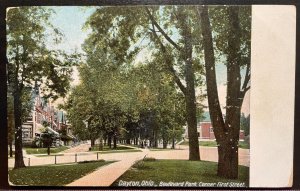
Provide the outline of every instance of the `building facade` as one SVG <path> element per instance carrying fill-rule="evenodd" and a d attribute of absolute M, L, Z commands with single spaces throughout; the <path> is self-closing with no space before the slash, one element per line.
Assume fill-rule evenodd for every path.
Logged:
<path fill-rule="evenodd" d="M 71 140 L 76 138 L 72 134 L 71 126 L 68 123 L 65 113 L 62 111 L 56 110 L 49 100 L 43 99 L 40 95 L 38 88 L 35 88 L 32 94 L 32 99 L 33 105 L 32 110 L 30 115 L 27 119 L 22 125 L 22 136 L 23 144 L 28 145 L 32 144 L 33 140 L 37 137 L 42 135 L 41 129 L 44 129 L 43 123 L 46 122 L 51 126 L 46 128 L 51 132 L 57 135 L 58 140 L 54 141 L 54 144 L 59 145 L 63 145 L 67 142 L 60 139 L 62 130 L 65 129 L 66 134 L 63 138 Z"/>
<path fill-rule="evenodd" d="M 197 129 L 198 139 L 211 140 L 215 140 L 215 136 L 213 131 L 213 127 L 211 122 L 210 117 L 208 112 L 205 112 L 203 115 L 203 119 L 199 120 L 199 121 L 197 124 Z M 239 136 L 240 140 L 244 140 L 245 138 L 244 130 L 240 130 L 240 134 Z M 188 138 L 188 133 L 186 125 L 184 128 L 185 129 L 184 138 Z"/>

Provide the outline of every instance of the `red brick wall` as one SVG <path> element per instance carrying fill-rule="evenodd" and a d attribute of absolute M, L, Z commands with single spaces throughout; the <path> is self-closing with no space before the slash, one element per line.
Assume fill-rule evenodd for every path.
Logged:
<path fill-rule="evenodd" d="M 215 137 L 214 132 L 210 132 L 210 139 L 215 139 Z"/>
<path fill-rule="evenodd" d="M 210 132 L 210 128 L 212 127 L 211 124 L 211 122 L 202 122 L 200 123 L 201 129 L 201 137 L 199 138 L 206 139 L 215 139 L 215 136 L 213 132 Z M 244 132 L 245 131 L 240 131 L 239 139 L 242 140 L 244 140 L 245 137 Z"/>
<path fill-rule="evenodd" d="M 244 139 L 245 137 L 244 132 L 245 131 L 240 131 L 239 139 L 245 140 Z"/>
<path fill-rule="evenodd" d="M 203 122 L 199 125 L 201 125 L 201 137 L 199 138 L 205 138 L 209 139 L 210 137 L 210 131 L 211 123 L 209 122 Z"/>

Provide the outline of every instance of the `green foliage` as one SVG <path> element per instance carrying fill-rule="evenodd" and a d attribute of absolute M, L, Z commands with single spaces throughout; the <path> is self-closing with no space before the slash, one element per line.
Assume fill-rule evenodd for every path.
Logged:
<path fill-rule="evenodd" d="M 71 66 L 75 63 L 77 56 L 76 54 L 72 55 L 68 55 L 61 51 L 48 50 L 46 43 L 46 35 L 52 35 L 57 41 L 55 42 L 59 43 L 62 36 L 58 29 L 54 28 L 49 21 L 50 16 L 53 12 L 53 10 L 45 7 L 17 7 L 9 10 L 7 14 L 7 41 L 8 45 L 7 54 L 9 64 L 8 65 L 8 80 L 14 92 L 18 90 L 21 91 L 24 86 L 32 87 L 35 81 L 43 85 L 42 89 L 46 97 L 51 97 L 55 99 L 59 96 L 65 96 L 66 93 L 69 87 L 69 83 L 71 71 Z M 50 34 L 46 33 L 50 30 Z"/>
<path fill-rule="evenodd" d="M 209 9 L 209 15 L 211 22 L 212 29 L 215 46 L 215 50 L 217 63 L 227 63 L 224 61 L 224 57 L 227 57 L 231 50 L 227 43 L 228 43 L 229 35 L 233 35 L 229 33 L 229 26 L 230 28 L 229 22 L 228 13 L 227 13 L 229 6 L 210 6 Z M 251 9 L 247 6 L 239 6 L 239 19 L 241 31 L 241 41 L 239 54 L 241 54 L 241 59 L 239 64 L 244 67 L 250 62 L 251 38 Z"/>
<path fill-rule="evenodd" d="M 24 167 L 24 164 L 22 154 L 22 124 L 26 119 L 29 113 L 30 102 L 28 100 L 32 97 L 30 93 L 36 83 L 40 88 L 45 98 L 51 98 L 56 99 L 60 96 L 65 97 L 70 85 L 71 66 L 72 66 L 78 61 L 78 54 L 68 55 L 62 51 L 56 50 L 50 50 L 47 46 L 47 37 L 53 37 L 54 43 L 59 43 L 62 37 L 61 32 L 56 28 L 52 26 L 49 20 L 53 10 L 47 7 L 27 7 L 25 6 L 12 8 L 7 11 L 6 23 L 7 33 L 7 56 L 8 62 L 7 66 L 8 84 L 10 90 L 14 98 L 14 115 L 16 130 L 15 137 L 16 155 L 15 168 Z"/>
<path fill-rule="evenodd" d="M 137 137 L 142 134 L 142 139 L 147 138 L 151 138 L 150 135 L 158 126 L 166 129 L 164 133 L 179 137 L 182 133 L 181 127 L 185 120 L 183 106 L 184 108 L 183 98 L 182 94 L 178 93 L 172 81 L 172 77 L 154 62 L 162 62 L 158 58 L 157 61 L 139 65 L 134 65 L 133 60 L 128 58 L 129 54 L 134 55 L 136 48 L 142 48 L 143 46 L 131 48 L 143 31 L 148 29 L 141 27 L 146 25 L 147 18 L 140 13 L 144 11 L 143 9 L 126 11 L 127 9 L 123 7 L 117 11 L 110 8 L 102 8 L 96 11 L 87 22 L 87 26 L 91 27 L 93 32 L 86 40 L 83 46 L 87 56 L 86 64 L 80 65 L 79 70 L 82 83 L 73 90 L 66 107 L 72 124 L 76 134 L 86 134 L 85 138 L 96 138 L 103 132 L 110 137 L 113 134 L 124 139 Z M 104 31 L 114 31 L 114 37 L 107 35 L 102 40 L 98 39 L 98 36 L 104 35 Z M 104 15 L 109 18 L 99 26 L 99 21 Z M 158 121 L 164 114 L 165 121 Z M 87 129 L 82 121 L 87 121 Z M 106 44 L 117 43 L 112 46 Z M 138 21 L 135 20 L 131 18 L 138 18 Z M 137 17 L 132 15 L 137 13 Z M 115 53 L 120 54 L 116 57 Z M 141 131 L 147 133 L 141 134 Z M 172 129 L 171 133 L 168 129 Z M 177 105 L 175 110 L 174 105 Z M 153 115 L 152 118 L 148 115 Z"/>
<path fill-rule="evenodd" d="M 241 130 L 245 130 L 244 131 L 245 136 L 248 136 L 250 132 L 250 115 L 247 116 L 247 117 L 243 114 L 245 113 L 242 113 L 240 123 L 241 123 L 240 127 L 241 125 Z"/>
<path fill-rule="evenodd" d="M 45 147 L 49 147 L 48 148 L 52 145 L 53 141 L 58 137 L 55 134 L 46 128 L 45 129 L 41 134 L 41 141 L 43 142 L 43 146 Z"/>

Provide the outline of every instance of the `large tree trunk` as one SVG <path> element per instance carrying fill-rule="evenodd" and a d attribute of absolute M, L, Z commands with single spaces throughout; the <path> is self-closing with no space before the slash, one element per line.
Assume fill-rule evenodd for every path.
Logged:
<path fill-rule="evenodd" d="M 166 149 L 167 147 L 168 142 L 164 137 L 163 139 L 163 149 Z"/>
<path fill-rule="evenodd" d="M 104 146 L 107 146 L 107 135 L 105 135 L 104 138 Z"/>
<path fill-rule="evenodd" d="M 200 160 L 199 144 L 198 140 L 197 131 L 196 104 L 195 91 L 195 87 L 194 82 L 195 78 L 192 60 L 192 45 L 191 26 L 186 23 L 188 19 L 184 12 L 184 7 L 180 6 L 178 9 L 178 13 L 177 15 L 179 19 L 178 21 L 181 27 L 182 31 L 182 35 L 184 39 L 184 48 L 182 49 L 174 42 L 173 42 L 158 24 L 153 17 L 148 9 L 146 8 L 147 13 L 152 22 L 153 26 L 155 25 L 165 38 L 168 41 L 183 55 L 185 64 L 185 75 L 186 87 L 182 84 L 180 78 L 177 76 L 176 71 L 173 66 L 171 57 L 168 53 L 162 42 L 161 42 L 154 29 L 154 27 L 152 31 L 155 37 L 159 43 L 163 54 L 165 54 L 165 61 L 168 67 L 169 71 L 172 75 L 174 79 L 174 81 L 178 86 L 185 96 L 186 108 L 187 121 L 189 142 L 189 160 Z"/>
<path fill-rule="evenodd" d="M 94 147 L 95 143 L 95 138 L 91 137 L 91 147 Z"/>
<path fill-rule="evenodd" d="M 16 130 L 15 137 L 15 162 L 14 169 L 25 167 L 24 161 L 23 159 L 23 155 L 22 146 L 23 148 L 22 141 L 22 115 L 21 110 L 22 112 L 21 94 L 20 91 L 16 91 L 15 93 L 14 91 L 14 107 L 15 125 Z"/>
<path fill-rule="evenodd" d="M 99 151 L 102 151 L 103 149 L 103 134 L 104 133 L 100 132 L 100 136 L 99 137 L 100 141 L 99 146 Z"/>
<path fill-rule="evenodd" d="M 117 139 L 116 135 L 113 135 L 113 148 L 116 149 L 117 149 Z"/>
<path fill-rule="evenodd" d="M 192 49 L 192 38 L 190 25 L 189 27 L 186 22 L 186 17 L 182 12 L 183 10 L 179 11 L 179 16 L 182 29 L 182 33 L 184 40 L 184 47 L 183 51 L 185 62 L 185 71 L 186 91 L 185 98 L 186 106 L 187 124 L 188 128 L 189 146 L 190 151 L 189 154 L 189 160 L 200 160 L 199 143 L 197 133 L 197 127 L 196 108 L 195 87 L 194 83 L 195 79 L 194 68 L 193 70 Z M 180 9 L 184 9 L 183 8 L 182 6 Z"/>
<path fill-rule="evenodd" d="M 108 138 L 108 145 L 110 149 L 112 148 L 112 144 L 111 135 L 109 133 Z"/>
<path fill-rule="evenodd" d="M 10 142 L 9 145 L 9 149 L 10 157 L 13 157 L 12 142 Z"/>
<path fill-rule="evenodd" d="M 175 149 L 175 139 L 173 135 L 172 142 L 172 149 Z"/>
<path fill-rule="evenodd" d="M 50 155 L 50 145 L 48 145 L 47 148 L 47 154 Z"/>
<path fill-rule="evenodd" d="M 218 153 L 218 173 L 217 171 L 218 176 L 225 177 L 225 178 L 234 179 L 238 178 L 238 151 L 237 153 L 238 148 L 237 144 L 227 139 L 222 142 L 219 142 Z"/>
<path fill-rule="evenodd" d="M 154 132 L 154 138 L 153 143 L 153 147 L 156 148 L 158 147 L 158 137 L 157 139 L 158 135 L 157 136 L 158 133 L 157 128 Z"/>
<path fill-rule="evenodd" d="M 228 147 L 225 155 L 228 155 L 229 157 L 220 158 L 218 174 L 221 176 L 234 179 L 238 178 L 238 151 L 239 135 L 240 127 L 241 105 L 242 101 L 240 89 L 241 85 L 240 64 L 241 60 L 239 55 L 241 40 L 241 33 L 239 23 L 239 16 L 238 18 L 239 6 L 235 7 L 228 7 L 229 27 L 229 33 L 235 35 L 229 35 L 228 44 L 227 69 L 227 88 L 226 111 L 226 115 L 225 124 L 228 128 L 228 134 L 226 142 Z M 223 168 L 230 168 L 229 172 Z M 223 151 L 227 149 L 221 149 Z M 230 165 L 229 167 L 226 165 Z"/>
<path fill-rule="evenodd" d="M 209 106 L 209 110 L 212 121 L 212 124 L 218 145 L 218 152 L 219 156 L 218 165 L 218 176 L 233 179 L 238 178 L 238 147 L 240 123 L 241 104 L 243 100 L 240 91 L 241 81 L 239 60 L 240 40 L 240 32 L 238 14 L 238 7 L 232 7 L 228 8 L 230 35 L 228 41 L 228 48 L 229 46 L 227 61 L 227 81 L 226 118 L 225 123 L 222 114 L 218 97 L 215 68 L 215 62 L 213 46 L 212 35 L 207 6 L 199 6 L 198 9 L 202 32 L 205 57 L 205 65 L 207 88 L 207 94 Z"/>

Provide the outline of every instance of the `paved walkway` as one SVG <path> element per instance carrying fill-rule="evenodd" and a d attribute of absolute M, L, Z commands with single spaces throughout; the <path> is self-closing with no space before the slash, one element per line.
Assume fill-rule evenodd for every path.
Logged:
<path fill-rule="evenodd" d="M 90 144 L 88 143 L 83 143 L 85 144 L 81 144 L 73 147 L 69 149 L 65 150 L 59 153 L 71 153 L 84 152 L 88 152 L 89 150 Z"/>
<path fill-rule="evenodd" d="M 103 159 L 107 161 L 118 161 L 111 164 L 101 167 L 97 170 L 73 182 L 66 186 L 109 186 L 125 172 L 133 165 L 135 161 L 141 160 L 143 158 L 147 155 L 147 157 L 153 157 L 157 159 L 178 159 L 187 160 L 189 155 L 188 146 L 180 145 L 180 149 L 172 150 L 150 151 L 147 149 L 142 149 L 141 148 L 142 152 L 128 152 L 116 153 L 98 154 L 99 159 Z M 56 159 L 57 164 L 61 163 L 65 163 L 78 161 L 89 160 L 97 160 L 97 154 L 93 152 L 78 152 L 88 150 L 89 144 L 83 144 L 64 151 L 64 156 L 57 156 Z M 29 164 L 29 159 L 30 157 L 30 166 L 49 164 L 55 164 L 55 156 L 34 157 L 33 155 L 26 155 L 28 158 L 24 159 L 25 165 Z M 200 147 L 200 152 L 201 160 L 207 161 L 211 161 L 218 162 L 218 153 L 216 147 Z M 239 165 L 249 166 L 250 164 L 249 149 L 239 149 Z M 14 163 L 14 159 L 9 159 L 9 167 L 13 167 Z M 75 158 L 75 153 L 78 155 Z"/>
<path fill-rule="evenodd" d="M 110 160 L 112 158 L 116 159 L 117 158 L 121 159 L 120 161 L 101 167 L 97 170 L 65 186 L 109 186 L 117 179 L 129 169 L 136 161 L 140 160 L 146 156 L 148 154 L 149 150 L 147 149 L 143 149 L 143 152 L 129 153 L 122 153 L 114 154 L 114 156 L 108 155 L 102 155 L 106 160 Z"/>

